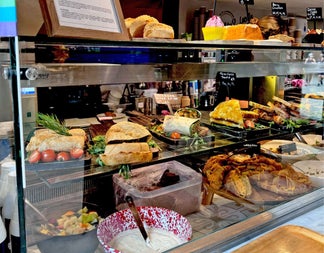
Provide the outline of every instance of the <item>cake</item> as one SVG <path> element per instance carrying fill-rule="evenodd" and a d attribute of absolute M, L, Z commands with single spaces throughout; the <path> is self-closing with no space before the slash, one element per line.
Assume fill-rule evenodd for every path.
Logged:
<path fill-rule="evenodd" d="M 261 30 L 259 26 L 255 24 L 237 24 L 239 25 L 226 26 L 226 31 L 224 37 L 225 40 L 236 40 L 240 39 L 255 40 L 263 40 L 263 36 Z"/>

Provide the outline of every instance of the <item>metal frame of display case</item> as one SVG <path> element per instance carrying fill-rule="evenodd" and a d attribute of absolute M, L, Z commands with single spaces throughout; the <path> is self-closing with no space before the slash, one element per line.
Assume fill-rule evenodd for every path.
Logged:
<path fill-rule="evenodd" d="M 22 144 L 21 113 L 19 107 L 19 87 L 44 87 L 109 84 L 149 82 L 159 82 L 173 80 L 214 79 L 218 71 L 226 71 L 235 72 L 238 77 L 260 77 L 268 75 L 285 76 L 290 74 L 323 73 L 324 63 L 319 63 L 315 65 L 306 64 L 297 60 L 291 60 L 287 62 L 286 53 L 292 50 L 302 53 L 306 51 L 322 51 L 322 48 L 306 46 L 302 47 L 272 46 L 266 46 L 202 43 L 198 42 L 192 43 L 127 42 L 109 42 L 105 43 L 93 41 L 35 41 L 35 45 L 50 46 L 64 45 L 66 47 L 85 46 L 93 48 L 122 48 L 128 50 L 159 49 L 175 51 L 178 56 L 185 52 L 194 52 L 193 55 L 199 55 L 205 50 L 217 52 L 223 50 L 251 50 L 258 55 L 258 61 L 231 62 L 200 62 L 196 60 L 180 59 L 176 62 L 114 63 L 31 63 L 19 65 L 19 55 L 23 53 L 17 46 L 19 42 L 9 38 L 10 53 L 12 57 L 10 64 L 2 64 L 1 71 L 6 79 L 12 80 L 13 93 L 15 138 L 16 150 L 19 205 L 20 227 L 22 241 L 21 248 L 22 252 L 26 252 L 28 246 L 26 241 L 24 207 L 24 177 L 23 173 L 24 162 L 21 156 L 21 151 L 25 149 Z M 220 252 L 240 243 L 247 236 L 255 235 L 261 231 L 267 230 L 275 225 L 320 205 L 323 201 L 323 189 L 319 189 L 297 199 L 275 207 L 244 221 L 208 235 L 171 250 L 171 252 Z M 210 147 L 203 150 L 193 150 L 187 153 L 178 150 L 164 155 L 164 161 L 173 158 L 177 153 L 180 158 L 193 153 L 197 154 L 212 151 L 216 147 Z M 104 170 L 96 173 L 90 173 L 85 176 L 91 178 L 108 173 Z M 274 52 L 276 58 L 269 57 Z M 152 162 L 157 163 L 163 159 Z M 28 38 L 18 38 L 23 40 Z"/>

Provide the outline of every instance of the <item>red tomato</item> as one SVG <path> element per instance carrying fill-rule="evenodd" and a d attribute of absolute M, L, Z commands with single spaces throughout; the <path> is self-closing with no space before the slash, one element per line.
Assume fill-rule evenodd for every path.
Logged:
<path fill-rule="evenodd" d="M 56 155 L 55 151 L 51 149 L 47 149 L 47 150 L 41 152 L 41 161 L 44 162 L 51 162 L 55 161 L 56 157 Z"/>
<path fill-rule="evenodd" d="M 244 123 L 246 128 L 255 128 L 255 123 L 254 122 L 250 120 L 246 120 Z"/>
<path fill-rule="evenodd" d="M 28 159 L 29 163 L 38 163 L 40 161 L 41 157 L 41 152 L 40 152 L 37 150 L 33 151 L 29 156 Z"/>
<path fill-rule="evenodd" d="M 172 139 L 180 139 L 181 138 L 181 134 L 177 132 L 172 132 L 170 136 Z"/>
<path fill-rule="evenodd" d="M 72 148 L 74 149 L 70 150 L 70 154 L 72 158 L 77 159 L 81 158 L 82 157 L 84 153 L 83 149 L 77 148 Z"/>
<path fill-rule="evenodd" d="M 56 160 L 59 161 L 67 161 L 71 159 L 70 153 L 69 152 L 61 151 L 63 152 L 59 152 L 56 157 Z"/>

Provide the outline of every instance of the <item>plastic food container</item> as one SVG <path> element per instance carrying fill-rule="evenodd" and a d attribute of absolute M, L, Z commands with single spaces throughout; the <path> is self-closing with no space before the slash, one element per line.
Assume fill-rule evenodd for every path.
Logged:
<path fill-rule="evenodd" d="M 117 210 L 125 209 L 128 207 L 124 196 L 129 195 L 133 197 L 134 201 L 137 206 L 153 206 L 162 207 L 173 210 L 183 215 L 185 215 L 199 210 L 201 199 L 201 190 L 202 178 L 201 174 L 195 171 L 191 168 L 176 161 L 169 161 L 171 162 L 162 163 L 148 166 L 132 170 L 132 177 L 129 179 L 125 179 L 118 174 L 113 174 L 113 181 L 115 197 L 115 201 Z M 167 169 L 171 172 L 179 175 L 180 179 L 178 182 L 172 185 L 161 187 L 156 186 L 162 175 Z"/>
<path fill-rule="evenodd" d="M 223 40 L 225 36 L 226 28 L 224 27 L 203 27 L 202 30 L 205 42 L 207 40 Z"/>

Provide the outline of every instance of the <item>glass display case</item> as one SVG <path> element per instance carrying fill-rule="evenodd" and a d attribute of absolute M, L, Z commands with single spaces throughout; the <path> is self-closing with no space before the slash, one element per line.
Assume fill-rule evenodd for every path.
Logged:
<path fill-rule="evenodd" d="M 50 236 L 51 229 L 47 226 L 45 235 L 39 231 L 66 211 L 77 211 L 85 206 L 98 212 L 103 218 L 117 211 L 113 178 L 119 171 L 119 166 L 100 166 L 96 161 L 97 157 L 87 151 L 94 142 L 88 127 L 99 123 L 97 115 L 108 111 L 96 89 L 101 86 L 122 86 L 126 84 L 157 83 L 161 84 L 174 81 L 189 82 L 193 80 L 213 80 L 216 87 L 219 73 L 235 73 L 236 83 L 226 95 L 237 99 L 266 104 L 274 95 L 303 104 L 300 112 L 310 123 L 299 128 L 277 128 L 272 125 L 265 131 L 225 131 L 219 128 L 210 128 L 213 138 L 198 143 L 178 145 L 153 134 L 162 151 L 151 161 L 132 165 L 132 169 L 176 161 L 201 174 L 206 163 L 210 157 L 239 150 L 243 147 L 267 140 L 292 140 L 297 132 L 303 134 L 310 133 L 323 136 L 323 49 L 311 43 L 296 47 L 286 43 L 270 42 L 258 43 L 247 41 L 239 41 L 224 43 L 201 41 L 138 41 L 126 42 L 49 39 L 20 37 L 18 41 L 11 39 L 3 41 L 5 48 L 2 53 L 12 56 L 1 63 L 2 84 L 11 83 L 14 115 L 12 125 L 3 137 L 10 133 L 11 155 L 2 161 L 2 168 L 11 159 L 15 161 L 17 185 L 17 205 L 13 204 L 11 208 L 13 215 L 6 218 L 12 222 L 19 221 L 19 230 L 20 242 L 21 252 L 49 252 L 49 248 L 67 247 L 63 237 Z M 296 196 L 258 203 L 241 198 L 214 193 L 209 203 L 204 205 L 199 202 L 199 209 L 185 215 L 194 230 L 190 242 L 170 250 L 170 252 L 207 252 L 224 251 L 244 241 L 247 236 L 251 237 L 321 205 L 323 201 L 323 184 L 318 184 L 308 191 Z M 70 152 L 69 158 L 64 157 L 66 149 L 57 146 L 54 158 L 48 147 L 43 147 L 43 153 L 35 152 L 33 139 L 42 127 L 37 120 L 40 104 L 47 108 L 46 113 L 61 112 L 60 119 L 70 123 L 68 130 L 81 128 L 84 141 L 81 154 Z M 201 99 L 197 105 L 202 114 L 201 123 L 210 126 L 209 115 L 216 105 L 208 103 Z M 81 248 L 87 240 L 98 243 L 87 252 L 104 252 L 95 235 L 85 232 L 90 238 L 81 238 Z M 310 157 L 299 157 L 295 160 L 322 160 L 321 149 L 314 148 Z M 77 114 L 84 120 L 71 123 L 70 118 L 78 118 Z M 309 64 L 308 57 L 314 57 L 316 62 Z M 200 99 L 205 90 L 200 86 Z M 204 200 L 203 190 L 198 198 Z M 77 241 L 71 244 L 75 247 L 79 246 Z M 68 142 L 62 139 L 60 146 Z"/>

